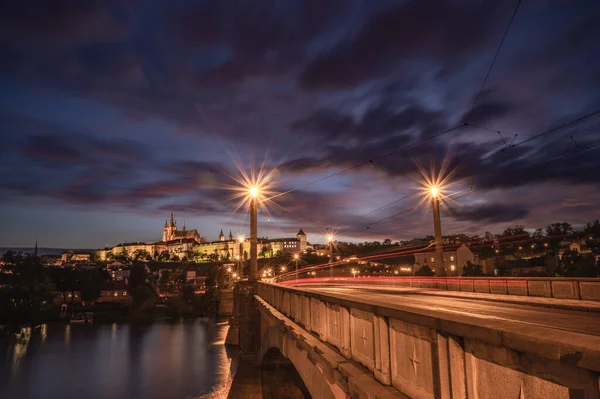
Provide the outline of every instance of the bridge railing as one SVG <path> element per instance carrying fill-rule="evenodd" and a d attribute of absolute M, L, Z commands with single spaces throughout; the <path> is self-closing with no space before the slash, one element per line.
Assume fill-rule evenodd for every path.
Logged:
<path fill-rule="evenodd" d="M 257 293 L 260 298 L 323 342 L 334 348 L 345 358 L 361 365 L 373 373 L 374 378 L 382 384 L 392 386 L 408 396 L 418 398 L 475 398 L 498 397 L 599 398 L 600 338 L 565 330 L 556 335 L 556 330 L 541 325 L 516 322 L 426 308 L 402 302 L 401 298 L 387 305 L 371 301 L 367 295 L 349 299 L 294 287 L 259 282 Z"/>
<path fill-rule="evenodd" d="M 340 285 L 361 285 L 423 288 L 467 292 L 542 297 L 562 299 L 600 301 L 600 278 L 579 278 L 517 277 L 430 277 L 408 276 L 362 276 L 360 277 L 322 277 L 283 281 L 279 284 L 294 286 L 317 284 Z"/>

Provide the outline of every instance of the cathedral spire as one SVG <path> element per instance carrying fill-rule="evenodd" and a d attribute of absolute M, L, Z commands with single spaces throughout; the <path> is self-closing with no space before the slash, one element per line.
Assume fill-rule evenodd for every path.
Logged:
<path fill-rule="evenodd" d="M 34 256 L 38 256 L 38 243 L 36 238 L 34 252 Z"/>
<path fill-rule="evenodd" d="M 228 238 L 230 241 L 234 239 L 233 238 L 231 230 L 230 231 Z"/>
<path fill-rule="evenodd" d="M 219 235 L 219 240 L 222 241 L 224 241 L 225 237 L 223 233 L 222 228 Z"/>
<path fill-rule="evenodd" d="M 186 231 L 186 222 L 184 218 L 183 231 Z"/>
<path fill-rule="evenodd" d="M 165 227 L 164 225 L 165 228 L 168 227 L 168 221 L 169 220 L 165 219 Z"/>
<path fill-rule="evenodd" d="M 171 213 L 170 218 L 170 225 L 171 227 L 175 226 L 174 218 L 173 213 Z"/>

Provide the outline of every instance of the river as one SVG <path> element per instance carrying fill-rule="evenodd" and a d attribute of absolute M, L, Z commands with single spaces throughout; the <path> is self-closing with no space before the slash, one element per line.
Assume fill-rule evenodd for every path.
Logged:
<path fill-rule="evenodd" d="M 194 398 L 205 399 L 218 399 L 227 397 L 236 363 L 235 357 L 225 349 L 224 342 L 228 327 L 226 323 L 217 323 L 210 320 L 201 319 L 193 321 L 164 322 L 147 325 L 114 324 L 100 325 L 82 325 L 48 324 L 36 329 L 27 328 L 22 330 L 17 339 L 0 338 L 0 353 L 3 358 L 0 367 L 0 398 L 21 399 L 94 399 L 98 398 L 180 399 Z"/>

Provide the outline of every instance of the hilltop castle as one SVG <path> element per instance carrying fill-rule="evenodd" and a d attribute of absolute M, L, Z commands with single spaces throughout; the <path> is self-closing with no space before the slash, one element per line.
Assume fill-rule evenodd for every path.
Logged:
<path fill-rule="evenodd" d="M 188 230 L 184 221 L 183 228 L 179 231 L 172 212 L 170 218 L 165 221 L 161 241 L 148 243 L 142 242 L 123 243 L 111 248 L 107 248 L 95 251 L 94 258 L 98 260 L 108 260 L 110 255 L 125 254 L 134 257 L 141 252 L 155 260 L 161 253 L 168 252 L 171 256 L 176 255 L 181 259 L 195 259 L 199 260 L 218 259 L 223 260 L 246 259 L 250 251 L 250 243 L 248 239 L 234 238 L 230 230 L 227 237 L 221 230 L 217 241 L 207 241 L 202 238 L 196 229 Z M 271 257 L 286 253 L 304 253 L 310 246 L 306 235 L 301 228 L 295 237 L 268 239 L 270 238 L 258 238 L 258 251 L 260 257 Z"/>

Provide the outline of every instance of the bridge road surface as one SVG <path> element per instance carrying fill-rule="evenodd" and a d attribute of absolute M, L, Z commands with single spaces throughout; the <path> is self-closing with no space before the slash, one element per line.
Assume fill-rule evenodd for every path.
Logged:
<path fill-rule="evenodd" d="M 395 305 L 408 306 L 415 310 L 436 311 L 443 314 L 468 316 L 488 321 L 497 321 L 501 323 L 513 323 L 573 332 L 594 336 L 600 336 L 600 312 L 560 309 L 537 306 L 480 300 L 472 297 L 462 298 L 432 295 L 414 288 L 392 288 L 346 287 L 304 286 L 298 287 L 304 291 L 331 296 L 350 301 L 363 302 L 392 309 Z"/>

